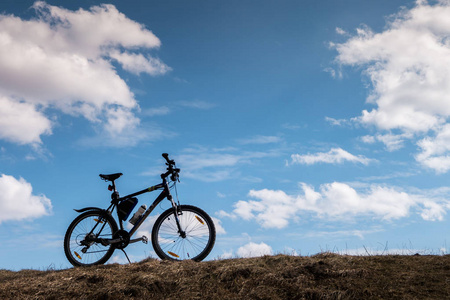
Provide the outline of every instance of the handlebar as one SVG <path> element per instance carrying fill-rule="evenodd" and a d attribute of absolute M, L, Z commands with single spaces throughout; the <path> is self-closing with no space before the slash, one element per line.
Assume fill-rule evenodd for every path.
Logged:
<path fill-rule="evenodd" d="M 163 153 L 162 155 L 165 159 L 167 163 L 165 164 L 169 167 L 167 167 L 167 172 L 162 174 L 161 175 L 162 180 L 170 175 L 171 175 L 171 179 L 172 181 L 176 181 L 179 179 L 179 175 L 177 174 L 181 171 L 180 170 L 179 168 L 174 168 L 175 164 L 176 165 L 174 160 L 170 160 L 169 157 L 169 156 L 167 153 Z"/>
<path fill-rule="evenodd" d="M 169 165 L 175 165 L 175 161 L 173 160 L 169 160 L 169 154 L 167 153 L 163 153 L 162 155 L 166 160 Z"/>

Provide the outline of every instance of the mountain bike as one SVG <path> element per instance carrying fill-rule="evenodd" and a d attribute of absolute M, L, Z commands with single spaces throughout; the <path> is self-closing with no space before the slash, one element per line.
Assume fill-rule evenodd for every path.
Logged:
<path fill-rule="evenodd" d="M 130 244 L 138 242 L 148 243 L 148 238 L 144 236 L 132 239 L 134 234 L 160 202 L 166 199 L 171 203 L 171 207 L 162 213 L 155 222 L 152 229 L 151 240 L 154 251 L 160 259 L 177 260 L 189 260 L 200 261 L 207 257 L 214 245 L 216 233 L 214 223 L 208 214 L 201 209 L 191 205 L 182 205 L 174 200 L 170 192 L 179 180 L 180 169 L 176 167 L 175 161 L 169 159 L 168 153 L 161 154 L 166 159 L 167 171 L 161 175 L 162 182 L 158 184 L 120 198 L 115 182 L 123 173 L 106 174 L 99 174 L 100 178 L 110 183 L 107 190 L 112 191 L 110 206 L 106 209 L 95 207 L 88 207 L 74 210 L 81 214 L 76 217 L 68 227 L 64 240 L 64 248 L 65 254 L 70 263 L 75 266 L 85 266 L 103 264 L 110 258 L 116 249 L 122 250 L 129 262 L 130 261 L 124 249 Z M 124 228 L 124 224 L 138 202 L 136 196 L 158 190 L 162 190 L 148 209 L 143 205 L 136 211 L 130 221 L 133 227 L 128 231 Z M 113 216 L 115 207 L 119 226 Z"/>

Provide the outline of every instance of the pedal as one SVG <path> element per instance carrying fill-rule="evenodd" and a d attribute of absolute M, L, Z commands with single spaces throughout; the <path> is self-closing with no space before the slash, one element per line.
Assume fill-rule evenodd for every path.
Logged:
<path fill-rule="evenodd" d="M 148 238 L 146 236 L 142 236 L 142 237 L 135 239 L 129 241 L 130 245 L 131 243 L 135 243 L 141 241 L 145 244 L 149 243 L 148 242 Z"/>

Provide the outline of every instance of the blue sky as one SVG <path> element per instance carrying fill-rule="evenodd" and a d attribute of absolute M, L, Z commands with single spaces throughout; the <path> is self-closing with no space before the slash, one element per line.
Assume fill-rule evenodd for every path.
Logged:
<path fill-rule="evenodd" d="M 0 268 L 17 270 L 27 268 L 64 268 L 70 266 L 64 256 L 62 245 L 65 230 L 76 215 L 72 209 L 88 206 L 106 207 L 110 202 L 106 184 L 99 179 L 98 173 L 124 172 L 117 184 L 122 196 L 158 183 L 164 162 L 161 153 L 169 152 L 182 170 L 178 191 L 180 202 L 201 207 L 214 217 L 218 231 L 217 242 L 209 259 L 282 253 L 308 255 L 328 250 L 346 254 L 390 253 L 448 254 L 450 191 L 448 187 L 450 166 L 450 43 L 450 4 L 446 1 L 178 1 L 54 1 L 7 1 L 0 2 L 0 234 L 3 243 L 0 249 Z M 133 262 L 155 255 L 150 245 L 133 244 L 126 250 Z M 139 203 L 149 205 L 157 194 L 147 194 L 139 196 Z M 125 257 L 117 251 L 110 261 L 124 263 Z M 151 228 L 152 217 L 139 234 L 148 234 Z M 164 204 L 154 212 L 155 217 L 169 206 Z"/>

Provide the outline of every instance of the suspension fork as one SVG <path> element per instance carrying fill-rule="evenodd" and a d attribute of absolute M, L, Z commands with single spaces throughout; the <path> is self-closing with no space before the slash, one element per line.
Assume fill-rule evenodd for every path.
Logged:
<path fill-rule="evenodd" d="M 172 203 L 174 211 L 174 215 L 178 230 L 178 232 L 182 238 L 186 238 L 186 232 L 183 230 L 182 230 L 179 218 L 179 217 L 177 216 L 182 215 L 182 211 L 181 211 L 179 206 L 172 201 Z"/>
<path fill-rule="evenodd" d="M 178 230 L 178 232 L 182 238 L 185 238 L 186 236 L 186 232 L 182 230 L 179 218 L 178 219 L 178 215 L 181 215 L 182 213 L 179 206 L 176 204 L 169 190 L 167 182 L 166 183 L 164 179 L 164 185 L 166 192 L 167 196 L 166 196 L 168 200 L 172 203 L 172 206 L 174 210 L 174 216 Z"/>

